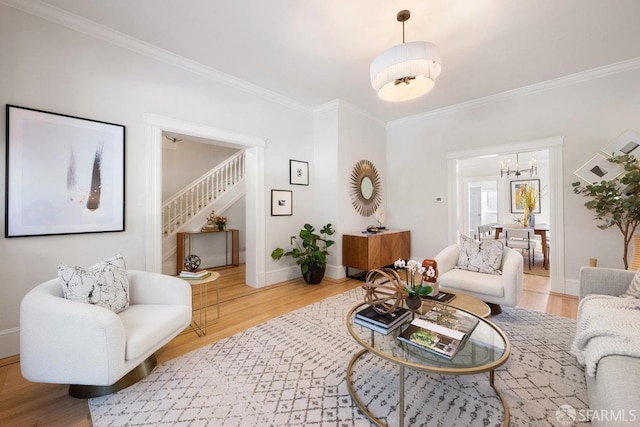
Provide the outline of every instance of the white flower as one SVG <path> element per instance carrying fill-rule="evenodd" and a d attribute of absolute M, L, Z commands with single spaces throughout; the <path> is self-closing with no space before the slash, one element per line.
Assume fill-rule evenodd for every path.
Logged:
<path fill-rule="evenodd" d="M 433 266 L 429 266 L 428 270 L 426 271 L 426 275 L 429 277 L 435 277 L 435 268 L 434 270 Z"/>
<path fill-rule="evenodd" d="M 394 262 L 394 267 L 397 268 L 404 269 L 406 265 L 404 260 L 402 259 L 398 259 L 398 260 Z"/>

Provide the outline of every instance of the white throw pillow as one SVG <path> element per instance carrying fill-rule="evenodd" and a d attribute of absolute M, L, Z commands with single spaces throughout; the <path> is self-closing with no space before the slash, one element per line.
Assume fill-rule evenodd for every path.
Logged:
<path fill-rule="evenodd" d="M 69 300 L 97 305 L 111 310 L 117 314 L 129 307 L 129 285 L 125 262 L 122 255 L 118 254 L 86 269 L 81 267 L 74 267 L 60 264 L 58 268 L 58 276 L 60 280 L 64 297 Z"/>
<path fill-rule="evenodd" d="M 456 268 L 466 270 L 490 274 L 502 274 L 501 266 L 504 248 L 504 243 L 499 240 L 484 240 L 479 242 L 461 234 L 461 248 Z"/>
<path fill-rule="evenodd" d="M 620 297 L 627 298 L 640 298 L 640 270 L 638 270 L 634 276 L 627 290 L 624 294 L 620 295 Z"/>

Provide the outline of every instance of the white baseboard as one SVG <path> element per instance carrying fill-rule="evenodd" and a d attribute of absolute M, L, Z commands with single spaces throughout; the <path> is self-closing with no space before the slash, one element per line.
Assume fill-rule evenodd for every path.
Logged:
<path fill-rule="evenodd" d="M 579 296 L 579 280 L 575 279 L 565 279 L 565 294 L 576 296 Z"/>
<path fill-rule="evenodd" d="M 8 329 L 0 331 L 0 359 L 12 356 L 19 354 L 19 333 L 20 329 L 18 327 L 14 328 Z"/>

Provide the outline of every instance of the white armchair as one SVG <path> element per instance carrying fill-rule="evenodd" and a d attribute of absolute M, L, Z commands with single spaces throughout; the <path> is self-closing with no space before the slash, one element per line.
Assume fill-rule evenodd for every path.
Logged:
<path fill-rule="evenodd" d="M 169 276 L 144 271 L 128 270 L 130 307 L 117 314 L 103 307 L 65 299 L 58 279 L 52 279 L 37 286 L 26 294 L 22 301 L 20 309 L 20 361 L 22 374 L 28 381 L 63 384 L 70 384 L 69 394 L 75 397 L 86 398 L 108 394 L 133 384 L 148 374 L 155 367 L 156 361 L 154 353 L 190 325 L 192 314 L 191 286 L 184 280 Z"/>
<path fill-rule="evenodd" d="M 443 249 L 435 258 L 438 264 L 439 275 L 438 280 L 441 287 L 461 292 L 479 299 L 489 304 L 493 314 L 499 313 L 501 304 L 508 306 L 516 306 L 522 296 L 523 288 L 523 258 L 521 254 L 511 248 L 505 247 L 503 253 L 501 265 L 502 275 L 487 274 L 455 268 L 459 258 L 461 245 L 457 244 Z"/>

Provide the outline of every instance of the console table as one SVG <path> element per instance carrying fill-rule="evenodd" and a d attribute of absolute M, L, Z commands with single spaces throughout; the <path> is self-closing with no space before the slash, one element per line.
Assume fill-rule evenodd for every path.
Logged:
<path fill-rule="evenodd" d="M 343 233 L 343 241 L 342 262 L 346 269 L 346 274 L 349 278 L 349 267 L 365 271 L 384 267 L 392 264 L 399 258 L 406 259 L 410 258 L 411 253 L 410 230 L 387 230 L 375 233 L 361 232 Z"/>
<path fill-rule="evenodd" d="M 176 274 L 179 274 L 182 270 L 184 265 L 185 253 L 191 253 L 191 244 L 194 236 L 205 235 L 214 233 L 225 234 L 225 264 L 217 266 L 209 266 L 208 268 L 227 266 L 239 266 L 239 231 L 236 229 L 226 229 L 221 231 L 217 230 L 212 230 L 188 232 L 177 232 L 176 261 Z M 231 246 L 231 251 L 229 251 L 229 243 Z"/>

